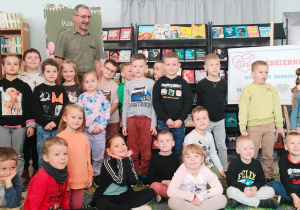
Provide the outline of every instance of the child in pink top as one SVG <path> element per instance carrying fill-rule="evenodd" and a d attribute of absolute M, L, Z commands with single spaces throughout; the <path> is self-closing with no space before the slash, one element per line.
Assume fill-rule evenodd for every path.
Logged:
<path fill-rule="evenodd" d="M 68 196 L 70 208 L 75 209 L 81 208 L 83 200 L 84 192 L 84 188 L 91 186 L 93 177 L 93 171 L 90 158 L 90 154 L 89 143 L 87 137 L 82 133 L 85 129 L 85 117 L 83 108 L 78 105 L 72 104 L 68 104 L 65 108 L 63 112 L 62 117 L 59 124 L 59 129 L 61 132 L 56 136 L 63 138 L 67 141 L 68 145 L 68 152 L 69 160 L 67 165 L 70 175 L 68 186 Z"/>
<path fill-rule="evenodd" d="M 168 202 L 170 209 L 175 210 L 187 209 L 191 210 L 210 209 L 220 209 L 225 207 L 227 200 L 222 194 L 223 190 L 222 186 L 217 177 L 214 173 L 203 164 L 204 160 L 204 153 L 202 149 L 199 145 L 191 144 L 184 147 L 183 152 L 183 163 L 178 169 L 175 173 L 168 187 L 167 193 L 170 198 Z M 210 187 L 208 191 L 206 187 L 208 183 Z"/>

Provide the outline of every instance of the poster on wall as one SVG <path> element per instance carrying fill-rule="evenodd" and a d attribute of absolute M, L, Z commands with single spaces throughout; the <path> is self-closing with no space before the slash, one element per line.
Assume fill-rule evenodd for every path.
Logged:
<path fill-rule="evenodd" d="M 55 44 L 58 36 L 61 32 L 69 29 L 74 27 L 73 16 L 73 7 L 68 6 L 51 4 L 48 4 L 43 6 L 45 24 L 46 44 L 46 58 L 54 58 Z M 101 7 L 90 7 L 91 15 L 91 20 L 89 26 L 89 31 L 99 36 L 101 42 L 103 47 L 102 32 Z"/>
<path fill-rule="evenodd" d="M 269 71 L 268 78 L 266 82 L 273 85 L 278 92 L 280 99 L 282 105 L 291 105 L 291 90 L 295 85 L 296 76 L 295 72 L 297 68 L 300 68 L 300 45 L 287 45 L 283 46 L 263 47 L 241 48 L 228 49 L 228 54 L 229 58 L 228 65 L 228 104 L 238 104 L 239 102 L 241 93 L 245 85 L 253 82 L 253 78 L 251 76 L 251 64 L 258 60 L 262 60 L 266 62 L 269 66 Z"/>

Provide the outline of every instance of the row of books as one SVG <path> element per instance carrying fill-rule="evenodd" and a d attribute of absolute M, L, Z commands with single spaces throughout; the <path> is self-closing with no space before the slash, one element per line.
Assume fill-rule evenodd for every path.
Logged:
<path fill-rule="evenodd" d="M 270 37 L 270 27 L 247 26 L 227 26 L 225 27 L 212 27 L 212 37 L 215 38 L 236 38 L 255 37 Z"/>
<path fill-rule="evenodd" d="M 205 24 L 191 24 L 191 26 L 172 26 L 169 24 L 157 24 L 153 25 L 144 25 L 146 26 L 140 25 L 138 28 L 138 40 L 143 40 L 154 39 L 158 40 L 175 39 L 205 39 L 206 37 L 206 33 Z"/>
<path fill-rule="evenodd" d="M 104 52 L 106 56 L 106 59 L 111 59 L 116 61 L 117 62 L 130 62 L 131 56 L 131 50 L 114 50 L 108 51 L 110 50 L 105 50 Z"/>
<path fill-rule="evenodd" d="M 20 13 L 6 13 L 0 12 L 0 29 L 15 28 L 21 28 L 21 22 L 23 22 L 23 15 Z"/>
<path fill-rule="evenodd" d="M 196 70 L 192 69 L 183 69 L 181 73 L 181 76 L 190 84 L 196 84 L 207 76 L 207 73 L 205 69 Z M 223 69 L 221 69 L 219 75 L 220 78 L 226 80 L 227 76 L 227 71 L 226 71 Z M 178 74 L 179 75 L 180 75 L 179 71 Z"/>
<path fill-rule="evenodd" d="M 13 37 L 9 38 L 1 37 L 1 53 L 22 53 L 22 50 L 21 37 Z"/>
<path fill-rule="evenodd" d="M 110 40 L 131 40 L 131 35 L 132 31 L 131 28 L 124 28 L 120 29 L 113 29 L 106 31 L 102 31 L 103 41 Z"/>

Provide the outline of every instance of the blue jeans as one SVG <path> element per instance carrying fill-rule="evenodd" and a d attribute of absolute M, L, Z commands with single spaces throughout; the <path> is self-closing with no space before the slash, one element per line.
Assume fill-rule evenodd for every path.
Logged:
<path fill-rule="evenodd" d="M 269 186 L 270 186 L 274 189 L 276 194 L 281 196 L 282 197 L 287 200 L 293 202 L 293 200 L 291 196 L 289 195 L 287 195 L 286 190 L 281 182 L 275 181 L 271 181 L 270 183 L 269 181 Z M 300 185 L 297 185 L 293 184 L 293 187 L 294 191 L 299 198 L 300 196 Z"/>
<path fill-rule="evenodd" d="M 183 142 L 185 137 L 185 128 L 184 121 L 182 124 L 180 128 L 169 128 L 163 121 L 159 120 L 158 121 L 158 132 L 160 132 L 164 130 L 167 130 L 171 132 L 173 136 L 175 143 L 175 147 L 174 145 L 173 151 L 176 153 L 182 153 L 183 146 Z"/>

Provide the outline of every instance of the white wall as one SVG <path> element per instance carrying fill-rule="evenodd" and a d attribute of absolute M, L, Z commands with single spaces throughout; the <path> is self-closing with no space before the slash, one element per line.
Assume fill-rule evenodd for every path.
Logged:
<path fill-rule="evenodd" d="M 272 7 L 274 8 L 273 13 L 273 18 L 274 22 L 281 22 L 284 20 L 283 17 L 283 12 L 299 12 L 300 10 L 300 1 L 298 0 L 270 0 L 273 1 L 274 6 Z"/>

